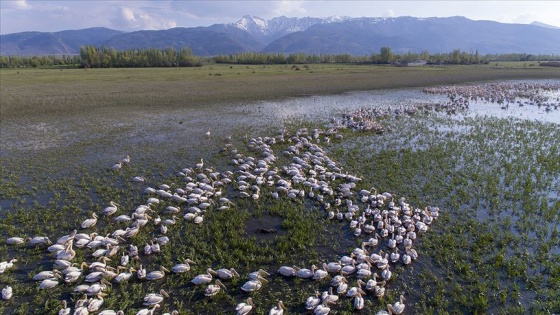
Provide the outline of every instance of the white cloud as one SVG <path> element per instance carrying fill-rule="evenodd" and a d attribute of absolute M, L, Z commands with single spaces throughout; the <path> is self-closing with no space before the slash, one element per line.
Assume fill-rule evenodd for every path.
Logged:
<path fill-rule="evenodd" d="M 121 15 L 124 20 L 128 22 L 135 22 L 136 20 L 134 13 L 132 10 L 126 7 L 122 7 L 124 8 L 121 8 Z"/>
<path fill-rule="evenodd" d="M 177 26 L 177 23 L 173 20 L 167 18 L 165 13 L 157 10 L 148 10 L 151 8 L 143 8 L 127 6 L 120 8 L 120 11 L 116 17 L 111 20 L 112 27 L 122 30 L 126 30 L 130 31 L 137 30 L 156 30 L 172 28 Z"/>
<path fill-rule="evenodd" d="M 382 14 L 382 17 L 396 17 L 396 15 L 393 9 L 390 9 L 386 11 Z"/>
<path fill-rule="evenodd" d="M 304 6 L 305 1 L 296 1 L 284 0 L 282 1 L 278 1 L 276 7 L 273 12 L 274 16 L 300 16 L 308 13 Z"/>
<path fill-rule="evenodd" d="M 168 21 L 164 23 L 164 27 L 167 29 L 173 28 L 177 27 L 177 23 L 174 21 Z"/>
<path fill-rule="evenodd" d="M 12 1 L 1 1 L 2 6 L 2 10 L 23 10 L 30 9 L 33 7 L 25 0 L 16 0 Z"/>

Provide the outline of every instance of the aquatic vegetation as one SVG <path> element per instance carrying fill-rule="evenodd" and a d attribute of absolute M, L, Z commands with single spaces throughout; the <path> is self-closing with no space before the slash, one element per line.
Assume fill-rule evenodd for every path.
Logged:
<path fill-rule="evenodd" d="M 174 135 L 159 142 L 137 139 L 135 144 L 119 143 L 116 151 L 109 140 L 99 136 L 89 147 L 79 142 L 51 150 L 21 151 L 17 157 L 8 154 L 2 163 L 2 207 L 0 227 L 2 238 L 48 236 L 53 242 L 68 234 L 97 212 L 96 225 L 76 231 L 73 242 L 62 250 L 75 252 L 74 263 L 89 262 L 80 278 L 97 271 L 108 282 L 120 272 L 156 271 L 189 261 L 190 270 L 176 274 L 163 271 L 164 276 L 154 281 L 139 280 L 135 275 L 126 282 L 90 288 L 104 292 L 103 308 L 135 312 L 141 309 L 146 293 L 165 290 L 171 298 L 162 301 L 158 312 L 209 313 L 217 308 L 232 311 L 249 296 L 258 312 L 269 310 L 281 300 L 288 312 L 304 312 L 306 299 L 318 290 L 328 292 L 330 280 L 287 278 L 275 272 L 283 265 L 305 267 L 336 261 L 351 253 L 358 258 L 367 249 L 370 258 L 381 249 L 390 256 L 390 237 L 378 239 L 366 233 L 368 220 L 359 222 L 369 203 L 372 212 L 363 218 L 375 218 L 374 205 L 388 212 L 394 207 L 426 219 L 438 217 L 428 232 L 420 236 L 423 224 L 413 224 L 418 237 L 413 246 L 419 259 L 406 266 L 401 261 L 387 269 L 377 269 L 382 260 L 358 270 L 358 261 L 346 271 L 349 288 L 359 288 L 358 276 L 367 274 L 363 270 L 392 272 L 384 286 L 377 280 L 382 299 L 366 290 L 363 313 L 373 313 L 397 304 L 401 295 L 406 297 L 404 312 L 419 313 L 443 312 L 506 313 L 557 312 L 560 244 L 558 239 L 560 168 L 558 158 L 558 125 L 519 119 L 463 115 L 449 116 L 441 112 L 403 111 L 401 116 L 383 115 L 375 123 L 377 133 L 362 132 L 341 120 L 322 122 L 295 119 L 285 120 L 280 134 L 275 126 L 215 129 L 206 137 L 208 128 L 192 129 L 194 140 L 177 141 Z M 31 279 L 36 273 L 53 269 L 54 259 L 46 244 L 0 245 L 0 261 L 19 260 L 0 276 L 2 287 L 10 286 L 14 292 L 10 303 L 0 303 L 2 313 L 24 314 L 40 305 L 44 313 L 53 313 L 62 307 L 61 299 L 74 308 L 83 295 L 71 293 L 80 284 L 53 277 L 59 283 L 50 290 L 37 290 L 39 283 Z M 196 286 L 189 281 L 209 269 L 233 268 L 241 275 L 224 281 L 219 293 L 206 297 L 207 285 Z M 249 274 L 260 268 L 269 272 L 259 289 L 247 294 L 240 288 L 251 279 Z M 102 243 L 99 248 L 76 248 L 76 236 L 95 232 Z M 356 301 L 342 296 L 338 305 L 328 307 L 341 313 L 354 313 Z M 114 259 L 92 269 L 95 250 Z M 114 231 L 130 229 L 139 228 L 113 245 Z M 113 216 L 101 215 L 111 201 L 119 204 Z M 108 125 L 93 128 L 99 134 L 120 132 Z M 124 270 L 117 268 L 124 253 L 131 257 Z M 192 193 L 211 199 L 188 204 Z M 115 222 L 113 218 L 124 214 L 135 218 L 128 222 Z M 128 155 L 132 158 L 114 171 L 110 167 Z M 380 233 L 389 227 L 382 218 L 374 228 Z M 135 259 L 130 243 L 137 245 L 139 259 Z M 97 148 L 98 156 L 91 156 L 91 147 Z M 132 181 L 135 176 L 143 176 L 145 181 Z M 192 222 L 181 217 L 193 213 Z M 148 246 L 153 253 L 146 256 L 144 246 Z M 336 125 L 338 130 L 328 135 L 329 129 Z M 203 216 L 203 221 L 195 225 L 194 219 Z M 397 245 L 403 257 L 405 245 Z M 275 178 L 269 187 L 266 176 Z M 197 184 L 187 193 L 189 182 Z M 159 227 L 165 221 L 166 233 Z M 168 206 L 180 208 L 179 214 Z M 344 216 L 339 222 L 336 211 Z M 155 192 L 143 192 L 153 186 Z M 377 242 L 375 246 L 361 244 Z"/>

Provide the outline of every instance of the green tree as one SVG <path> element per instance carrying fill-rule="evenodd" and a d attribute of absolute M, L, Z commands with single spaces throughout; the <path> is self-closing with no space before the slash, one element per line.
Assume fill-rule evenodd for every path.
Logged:
<path fill-rule="evenodd" d="M 394 59 L 394 55 L 390 47 L 381 47 L 380 52 L 380 62 L 383 63 L 391 63 Z"/>

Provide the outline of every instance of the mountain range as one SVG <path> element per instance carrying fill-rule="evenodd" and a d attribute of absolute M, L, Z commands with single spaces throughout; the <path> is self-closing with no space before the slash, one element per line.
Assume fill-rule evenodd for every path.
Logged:
<path fill-rule="evenodd" d="M 388 18 L 365 17 L 361 18 L 341 17 L 316 18 L 310 17 L 302 18 L 276 17 L 269 20 L 246 15 L 235 23 L 223 24 L 215 24 L 207 27 L 175 28 L 164 30 L 146 30 L 126 32 L 99 27 L 79 30 L 69 30 L 57 32 L 25 32 L 0 35 L 0 55 L 70 55 L 79 54 L 80 46 L 91 45 L 102 47 L 111 47 L 119 50 L 145 48 L 156 48 L 160 49 L 172 47 L 178 49 L 189 47 L 196 56 L 209 56 L 249 52 L 277 53 L 334 54 L 368 55 L 379 52 L 381 47 L 390 47 L 394 53 L 421 52 L 425 50 L 431 53 L 447 53 L 457 49 L 464 51 L 477 51 L 481 54 L 507 53 L 550 54 L 560 54 L 560 29 L 538 22 L 530 24 L 508 24 L 491 21 L 475 21 L 463 17 L 429 18 L 402 17 Z"/>

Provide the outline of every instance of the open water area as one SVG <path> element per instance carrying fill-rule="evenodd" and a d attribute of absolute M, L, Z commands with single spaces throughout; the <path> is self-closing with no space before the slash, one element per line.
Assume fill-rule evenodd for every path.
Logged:
<path fill-rule="evenodd" d="M 161 300 L 155 314 L 178 310 L 180 314 L 236 313 L 236 307 L 250 297 L 255 305 L 250 314 L 265 314 L 282 299 L 288 314 L 313 313 L 307 306 L 308 299 L 333 287 L 338 303 L 318 302 L 333 314 L 377 314 L 405 299 L 402 314 L 462 313 L 525 314 L 560 314 L 560 80 L 513 81 L 464 84 L 429 92 L 418 88 L 345 93 L 325 96 L 307 95 L 282 101 L 216 105 L 170 111 L 147 110 L 125 113 L 100 111 L 64 119 L 32 117 L 25 121 L 1 121 L 2 173 L 0 262 L 18 261 L 0 274 L 0 287 L 13 287 L 13 297 L 0 302 L 1 314 L 57 314 L 64 299 L 74 313 L 85 292 L 75 293 L 79 285 L 101 283 L 84 279 L 95 270 L 85 267 L 75 280 L 53 277 L 57 284 L 45 291 L 33 276 L 42 271 L 53 270 L 57 254 L 75 251 L 72 263 L 93 265 L 95 248 L 63 247 L 54 257 L 47 244 L 31 245 L 25 237 L 47 236 L 52 243 L 73 232 L 113 237 L 118 243 L 100 249 L 119 247 L 100 277 L 106 279 L 104 304 L 89 315 L 110 309 L 132 315 L 152 305 L 142 305 L 145 294 L 165 289 L 172 297 Z M 381 280 L 393 271 L 381 286 L 387 292 L 382 296 L 363 284 L 363 308 L 356 306 L 358 295 L 349 296 L 330 281 L 341 271 L 327 271 L 327 277 L 314 280 L 280 274 L 280 266 L 317 269 L 330 262 L 354 267 L 362 263 Z M 408 217 L 418 221 L 402 235 L 414 232 L 417 258 L 407 264 L 400 257 L 386 266 L 372 257 L 386 253 L 410 254 L 401 241 L 392 247 L 397 231 L 382 237 L 383 229 L 398 228 Z M 222 280 L 226 288 L 210 297 L 204 293 L 210 283 L 198 284 L 190 282 L 208 269 L 235 268 L 241 277 Z M 134 223 L 114 223 L 116 215 L 132 215 L 132 222 L 145 219 L 137 209 L 153 197 L 161 201 L 150 206 L 150 217 L 137 235 L 119 239 L 112 235 L 118 229 L 127 231 Z M 162 280 L 137 279 L 135 272 L 142 267 L 151 272 L 183 262 L 188 258 L 196 262 L 186 273 L 165 272 Z M 520 97 L 500 101 L 496 95 L 464 96 L 461 91 L 497 91 L 520 90 Z M 242 289 L 251 278 L 249 272 L 265 269 L 258 290 Z M 171 245 L 162 245 L 160 254 L 146 254 L 143 247 L 167 236 Z M 351 272 L 345 275 L 351 288 L 376 277 Z M 206 199 L 189 202 L 188 182 L 207 192 Z M 133 277 L 127 282 L 117 283 L 112 272 L 132 271 Z M 114 216 L 102 215 L 111 200 L 120 204 Z M 93 227 L 80 226 L 95 213 L 99 217 Z M 169 220 L 166 234 L 152 219 Z M 6 244 L 11 236 L 24 239 L 20 245 Z M 138 259 L 132 259 L 130 244 L 139 247 Z M 112 171 L 112 166 L 128 155 L 131 159 Z M 116 269 L 124 255 L 130 255 L 130 262 Z M 369 223 L 375 226 L 373 232 L 360 231 Z M 361 247 L 370 258 L 359 260 Z M 203 217 L 202 223 L 192 223 L 196 216 Z M 87 293 L 90 303 L 99 296 Z M 262 161 L 261 166 L 241 166 Z M 354 262 L 341 263 L 347 255 Z M 161 192 L 146 192 L 149 187 Z"/>

